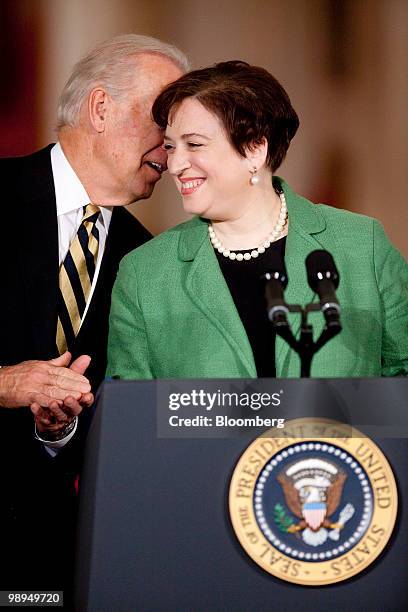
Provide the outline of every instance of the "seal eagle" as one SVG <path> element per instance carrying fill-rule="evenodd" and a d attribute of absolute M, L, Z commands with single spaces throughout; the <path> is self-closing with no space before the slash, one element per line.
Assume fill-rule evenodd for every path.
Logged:
<path fill-rule="evenodd" d="M 288 532 L 297 532 L 309 527 L 314 533 L 322 527 L 336 528 L 340 526 L 327 520 L 337 509 L 340 503 L 344 484 L 347 476 L 337 465 L 325 459 L 311 457 L 293 463 L 276 478 L 282 486 L 287 506 L 294 515 L 300 519 L 299 523 L 288 528 Z"/>

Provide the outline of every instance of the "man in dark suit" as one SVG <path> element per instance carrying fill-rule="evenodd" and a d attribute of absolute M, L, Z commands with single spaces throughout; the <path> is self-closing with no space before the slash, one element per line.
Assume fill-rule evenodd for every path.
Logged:
<path fill-rule="evenodd" d="M 77 449 L 83 416 L 78 420 L 78 414 L 93 403 L 93 395 L 105 372 L 110 294 L 120 260 L 128 252 L 149 239 L 150 233 L 121 206 L 150 196 L 166 165 L 166 155 L 162 148 L 162 133 L 152 120 L 150 112 L 153 101 L 163 87 L 180 76 L 187 67 L 184 55 L 172 46 L 144 36 L 123 35 L 99 45 L 77 64 L 61 95 L 58 113 L 58 143 L 26 157 L 0 160 L 1 195 L 0 252 L 2 271 L 0 310 L 0 366 L 1 478 L 0 525 L 3 556 L 7 568 L 0 580 L 2 589 L 29 589 L 62 588 L 69 583 L 75 511 L 74 480 L 78 466 Z M 76 242 L 80 247 L 80 257 L 74 253 Z M 88 276 L 83 284 L 82 264 Z"/>

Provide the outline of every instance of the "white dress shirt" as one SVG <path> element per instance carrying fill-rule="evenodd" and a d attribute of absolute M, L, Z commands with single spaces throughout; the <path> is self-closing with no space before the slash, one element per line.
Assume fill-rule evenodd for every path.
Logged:
<path fill-rule="evenodd" d="M 83 207 L 89 204 L 91 200 L 64 154 L 61 146 L 58 142 L 51 150 L 51 162 L 55 188 L 57 217 L 58 221 L 59 265 L 63 262 L 68 252 L 71 242 L 75 237 L 82 221 L 83 215 Z M 101 212 L 95 225 L 99 232 L 99 245 L 94 277 L 84 313 L 81 322 L 81 326 L 85 317 L 96 285 L 112 214 L 112 207 L 101 207 Z"/>
<path fill-rule="evenodd" d="M 90 198 L 63 152 L 61 145 L 57 143 L 51 150 L 51 163 L 55 189 L 58 226 L 59 266 L 64 261 L 72 241 L 75 237 L 82 221 L 83 215 L 83 207 L 91 203 Z M 90 292 L 81 321 L 81 325 L 85 319 L 97 281 L 103 255 L 112 214 L 112 207 L 101 207 L 101 212 L 95 224 L 99 232 L 99 244 L 95 271 Z M 54 456 L 59 448 L 63 447 L 74 435 L 77 427 L 77 418 L 75 426 L 71 433 L 61 440 L 53 442 L 42 440 L 38 433 L 36 435 L 45 445 L 49 453 Z"/>

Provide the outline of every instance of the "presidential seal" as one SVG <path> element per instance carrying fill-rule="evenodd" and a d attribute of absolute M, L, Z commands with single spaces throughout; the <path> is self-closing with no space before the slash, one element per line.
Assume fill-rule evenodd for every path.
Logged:
<path fill-rule="evenodd" d="M 285 437 L 271 430 L 251 443 L 238 461 L 231 480 L 229 495 L 229 506 L 232 525 L 239 542 L 248 554 L 258 565 L 271 574 L 286 581 L 309 586 L 325 585 L 345 580 L 359 573 L 366 568 L 380 555 L 390 538 L 395 523 L 397 511 L 397 488 L 390 465 L 376 444 L 362 433 L 331 420 L 306 418 L 289 421 L 285 428 Z"/>

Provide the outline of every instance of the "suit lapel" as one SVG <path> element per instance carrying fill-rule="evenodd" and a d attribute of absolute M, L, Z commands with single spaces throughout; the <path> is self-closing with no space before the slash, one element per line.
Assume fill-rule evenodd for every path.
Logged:
<path fill-rule="evenodd" d="M 39 358 L 48 358 L 56 353 L 55 341 L 57 310 L 58 265 L 58 231 L 55 194 L 50 157 L 50 147 L 47 148 L 32 156 L 32 163 L 28 165 L 29 170 L 25 175 L 19 190 L 21 206 L 18 223 L 20 228 L 22 248 L 18 250 L 22 280 L 25 287 L 27 318 L 31 321 L 33 336 Z"/>
<path fill-rule="evenodd" d="M 112 289 L 120 262 L 124 255 L 151 238 L 149 232 L 128 212 L 123 207 L 117 206 L 113 210 L 102 259 L 96 284 L 88 310 L 77 337 L 75 347 L 80 350 L 83 336 L 91 330 L 92 335 L 104 333 L 102 328 L 107 320 L 110 306 Z"/>
<path fill-rule="evenodd" d="M 195 219 L 193 223 L 188 225 L 186 231 L 181 235 L 179 251 L 180 257 L 185 261 L 191 261 L 191 265 L 186 282 L 186 290 L 190 298 L 209 320 L 220 332 L 239 357 L 244 368 L 242 376 L 256 377 L 256 370 L 251 347 L 247 336 L 224 278 L 222 274 L 212 246 L 207 237 L 207 225 L 202 219 Z"/>

